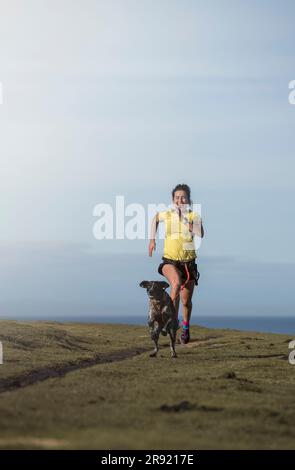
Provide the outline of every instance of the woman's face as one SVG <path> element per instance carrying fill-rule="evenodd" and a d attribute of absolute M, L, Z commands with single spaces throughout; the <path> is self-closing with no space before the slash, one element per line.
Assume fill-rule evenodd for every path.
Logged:
<path fill-rule="evenodd" d="M 179 190 L 175 192 L 173 200 L 174 204 L 177 206 L 185 205 L 189 203 L 188 200 L 187 193 L 183 190 Z"/>

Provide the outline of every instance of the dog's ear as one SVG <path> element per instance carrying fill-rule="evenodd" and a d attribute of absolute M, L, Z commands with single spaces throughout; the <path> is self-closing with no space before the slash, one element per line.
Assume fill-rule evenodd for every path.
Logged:
<path fill-rule="evenodd" d="M 149 281 L 143 281 L 138 285 L 143 288 L 147 288 L 148 287 Z"/>
<path fill-rule="evenodd" d="M 159 286 L 165 290 L 166 289 L 170 286 L 169 285 L 168 283 L 164 281 L 160 281 L 159 284 Z"/>

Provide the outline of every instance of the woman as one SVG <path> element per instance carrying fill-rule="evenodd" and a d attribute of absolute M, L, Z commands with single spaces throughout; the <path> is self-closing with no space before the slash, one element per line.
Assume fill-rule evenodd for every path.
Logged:
<path fill-rule="evenodd" d="M 171 287 L 170 295 L 174 304 L 178 319 L 179 304 L 180 298 L 183 306 L 183 314 L 181 340 L 181 344 L 188 344 L 190 337 L 189 326 L 192 308 L 192 298 L 194 286 L 198 284 L 198 279 L 199 275 L 195 261 L 197 256 L 194 244 L 194 235 L 204 238 L 204 231 L 201 217 L 190 209 L 192 203 L 189 186 L 185 184 L 178 184 L 172 191 L 172 198 L 173 204 L 171 209 L 167 211 L 157 213 L 152 222 L 151 237 L 149 245 L 149 256 L 152 256 L 153 252 L 156 248 L 155 238 L 159 222 L 164 221 L 166 232 L 165 236 L 163 261 L 159 266 L 158 271 L 161 275 L 165 276 Z"/>

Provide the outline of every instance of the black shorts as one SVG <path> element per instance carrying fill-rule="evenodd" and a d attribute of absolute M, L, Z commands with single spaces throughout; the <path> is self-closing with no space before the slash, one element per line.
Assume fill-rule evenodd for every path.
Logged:
<path fill-rule="evenodd" d="M 198 285 L 198 281 L 200 276 L 200 274 L 197 268 L 197 263 L 196 265 L 195 260 L 187 261 L 179 261 L 173 260 L 163 257 L 162 258 L 163 262 L 159 265 L 158 270 L 159 274 L 164 275 L 162 271 L 163 266 L 166 264 L 171 264 L 173 265 L 180 271 L 181 275 L 181 279 L 182 285 L 187 279 L 187 272 L 185 266 L 186 263 L 189 272 L 190 280 L 194 280 L 195 281 L 195 285 Z"/>

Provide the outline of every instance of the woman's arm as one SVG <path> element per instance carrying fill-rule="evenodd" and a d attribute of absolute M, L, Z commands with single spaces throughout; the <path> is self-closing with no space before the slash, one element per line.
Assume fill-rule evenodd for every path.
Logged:
<path fill-rule="evenodd" d="M 189 229 L 190 232 L 199 237 L 202 238 L 204 237 L 204 230 L 201 217 L 200 219 L 199 217 L 198 219 L 196 219 L 191 222 L 187 222 Z"/>
<path fill-rule="evenodd" d="M 153 252 L 156 248 L 156 242 L 155 242 L 157 230 L 159 222 L 158 213 L 154 216 L 154 217 L 152 221 L 151 228 L 150 238 L 149 249 L 149 256 L 151 257 L 153 253 Z"/>
<path fill-rule="evenodd" d="M 201 238 L 205 237 L 204 236 L 204 230 L 202 222 L 202 218 L 201 220 L 197 222 L 193 222 L 192 225 L 192 232 Z"/>

